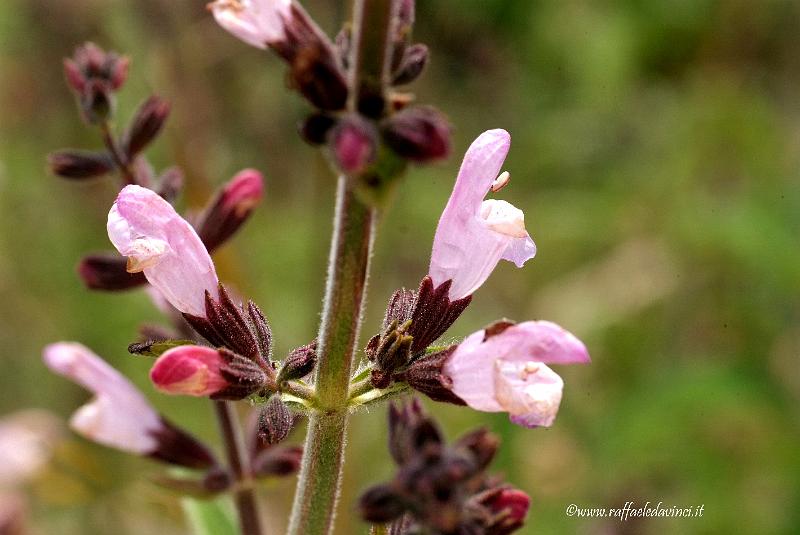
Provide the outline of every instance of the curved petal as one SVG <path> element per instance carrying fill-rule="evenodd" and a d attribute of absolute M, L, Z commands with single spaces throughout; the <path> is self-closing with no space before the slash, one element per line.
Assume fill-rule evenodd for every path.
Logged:
<path fill-rule="evenodd" d="M 485 132 L 475 140 L 466 153 L 453 190 L 440 219 L 434 238 L 429 273 L 436 287 L 452 278 L 453 282 L 448 295 L 453 300 L 469 295 L 482 285 L 494 269 L 512 239 L 508 236 L 491 230 L 480 218 L 481 204 L 501 168 L 510 147 L 510 136 L 506 131 L 498 129 Z"/>
<path fill-rule="evenodd" d="M 208 5 L 212 12 L 218 24 L 236 37 L 250 45 L 263 49 L 270 43 L 285 40 L 285 19 L 290 15 L 291 0 L 218 0 Z"/>
<path fill-rule="evenodd" d="M 44 361 L 51 370 L 74 381 L 96 395 L 96 399 L 78 410 L 73 416 L 71 424 L 74 429 L 87 438 L 102 444 L 138 454 L 149 454 L 157 449 L 158 443 L 154 434 L 162 429 L 163 425 L 160 417 L 137 388 L 118 372 L 90 350 L 81 344 L 69 342 L 63 342 L 48 345 L 44 351 Z"/>
<path fill-rule="evenodd" d="M 510 415 L 512 422 L 529 427 L 536 427 L 540 426 L 549 427 L 553 422 L 557 414 L 562 396 L 563 381 L 559 375 L 542 363 L 526 362 L 510 362 L 498 360 L 495 365 L 494 378 L 497 401 Z"/>
<path fill-rule="evenodd" d="M 455 350 L 443 367 L 443 373 L 451 379 L 453 392 L 472 408 L 478 410 L 488 412 L 500 412 L 504 410 L 497 400 L 495 394 L 495 388 L 492 379 L 494 372 L 495 356 L 482 351 L 483 345 L 484 331 L 480 330 L 466 338 Z"/>
<path fill-rule="evenodd" d="M 218 281 L 214 266 L 208 252 L 194 229 L 176 212 L 172 206 L 153 191 L 139 186 L 129 185 L 122 190 L 109 213 L 107 228 L 110 240 L 122 255 L 129 256 L 129 271 L 142 271 L 149 282 L 179 311 L 201 317 L 205 317 L 205 291 L 209 291 L 213 297 L 218 298 Z"/>
<path fill-rule="evenodd" d="M 538 362 L 550 364 L 573 364 L 590 363 L 590 357 L 585 346 L 578 338 L 555 323 L 547 321 L 529 321 L 511 326 L 500 333 L 487 339 L 481 348 L 482 352 L 496 355 L 506 361 L 533 362 Z"/>
<path fill-rule="evenodd" d="M 525 237 L 514 238 L 509 244 L 503 254 L 502 259 L 514 263 L 516 267 L 521 268 L 530 259 L 534 258 L 537 252 L 537 249 L 535 244 L 531 237 L 526 233 Z"/>

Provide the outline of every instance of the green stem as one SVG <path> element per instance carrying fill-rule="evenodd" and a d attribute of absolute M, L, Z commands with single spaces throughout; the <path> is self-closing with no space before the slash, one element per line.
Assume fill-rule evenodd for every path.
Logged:
<path fill-rule="evenodd" d="M 264 532 L 261 527 L 259 514 L 249 466 L 249 458 L 240 427 L 237 421 L 233 405 L 229 402 L 218 401 L 214 404 L 230 468 L 238 484 L 234 494 L 234 498 L 239 518 L 242 535 L 263 535 Z"/>
<path fill-rule="evenodd" d="M 310 415 L 302 465 L 288 531 L 289 535 L 328 535 L 332 533 L 339 492 L 347 425 L 349 387 L 360 327 L 376 221 L 376 210 L 362 202 L 354 192 L 355 177 L 340 176 L 338 180 L 334 225 L 324 303 L 318 338 L 318 360 L 315 372 L 317 407 Z M 358 112 L 360 101 L 376 96 L 382 97 L 386 86 L 386 67 L 390 49 L 389 39 L 394 0 L 354 0 L 354 40 L 350 86 L 351 96 L 348 106 L 351 112 Z"/>
<path fill-rule="evenodd" d="M 344 454 L 349 384 L 361 320 L 362 308 L 375 225 L 375 211 L 360 202 L 350 190 L 347 177 L 340 177 L 339 181 L 334 229 L 322 322 L 320 327 L 316 376 L 317 409 L 310 416 L 304 454 L 289 529 L 290 535 L 326 535 L 332 531 Z"/>

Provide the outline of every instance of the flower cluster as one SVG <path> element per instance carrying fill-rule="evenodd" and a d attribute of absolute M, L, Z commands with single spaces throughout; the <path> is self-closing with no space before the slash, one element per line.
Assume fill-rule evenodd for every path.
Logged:
<path fill-rule="evenodd" d="M 154 358 L 149 377 L 158 392 L 214 399 L 229 462 L 223 466 L 207 446 L 161 416 L 129 381 L 82 344 L 61 342 L 46 347 L 43 360 L 53 370 L 92 392 L 96 398 L 76 411 L 70 423 L 75 431 L 101 444 L 202 472 L 186 479 L 164 476 L 159 482 L 182 493 L 211 496 L 227 490 L 235 494 L 244 534 L 259 534 L 252 480 L 292 474 L 303 466 L 290 532 L 315 535 L 302 530 L 313 514 L 329 527 L 334 511 L 341 445 L 348 413 L 357 407 L 415 389 L 436 401 L 468 406 L 481 412 L 507 412 L 512 422 L 528 428 L 554 424 L 565 383 L 548 365 L 589 363 L 588 350 L 572 333 L 549 321 L 497 321 L 452 345 L 435 345 L 466 309 L 502 259 L 521 267 L 537 253 L 522 211 L 506 201 L 487 197 L 509 185 L 510 173 L 501 171 L 512 140 L 504 129 L 484 131 L 468 149 L 435 233 L 428 271 L 415 290 L 399 289 L 390 297 L 382 325 L 364 347 L 362 365 L 353 373 L 374 221 L 405 167 L 444 158 L 450 151 L 450 127 L 440 112 L 429 106 L 411 106 L 412 96 L 398 89 L 419 77 L 428 61 L 428 47 L 411 39 L 415 17 L 414 0 L 387 1 L 374 21 L 358 20 L 369 14 L 368 3 L 360 2 L 357 19 L 332 41 L 295 0 L 215 0 L 208 7 L 221 27 L 250 45 L 273 51 L 287 63 L 289 84 L 315 108 L 299 128 L 304 140 L 323 148 L 339 177 L 337 214 L 323 322 L 317 338 L 276 359 L 272 331 L 262 308 L 221 283 L 211 255 L 240 229 L 265 194 L 261 173 L 246 168 L 221 187 L 201 212 L 181 216 L 173 205 L 183 186 L 182 172 L 173 167 L 156 176 L 143 152 L 162 132 L 171 107 L 155 95 L 145 101 L 121 136 L 112 132 L 113 96 L 127 77 L 129 60 L 88 43 L 63 65 L 85 120 L 100 130 L 105 148 L 99 151 L 61 150 L 49 156 L 53 173 L 69 179 L 84 179 L 117 172 L 122 184 L 108 215 L 106 232 L 117 253 L 86 255 L 77 270 L 90 289 L 119 290 L 144 287 L 172 325 L 141 327 L 141 338 L 128 346 L 129 353 Z M 507 535 L 522 527 L 531 501 L 526 494 L 485 473 L 499 446 L 498 438 L 481 428 L 448 445 L 417 399 L 389 408 L 390 452 L 399 468 L 392 481 L 367 489 L 359 503 L 364 520 L 387 525 L 394 535 Z M 283 443 L 301 415 L 309 415 L 308 450 Z M 244 441 L 230 402 L 247 399 L 261 406 L 251 414 Z M 379 53 L 372 72 L 361 72 L 371 32 Z M 318 491 L 315 470 L 336 470 L 319 478 Z M 350 307 L 345 313 L 332 303 L 338 299 Z"/>
<path fill-rule="evenodd" d="M 468 433 L 451 445 L 446 444 L 435 421 L 425 414 L 417 400 L 402 406 L 391 405 L 389 412 L 389 449 L 399 468 L 392 482 L 374 486 L 365 491 L 360 498 L 359 509 L 364 520 L 380 524 L 392 522 L 392 534 L 429 533 L 433 535 L 481 534 L 486 535 L 507 535 L 522 527 L 531 501 L 527 495 L 484 473 L 497 451 L 499 439 L 482 429 Z"/>

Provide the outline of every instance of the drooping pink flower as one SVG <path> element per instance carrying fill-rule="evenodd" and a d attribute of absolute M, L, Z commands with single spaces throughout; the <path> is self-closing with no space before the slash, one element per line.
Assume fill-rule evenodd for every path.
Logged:
<path fill-rule="evenodd" d="M 109 213 L 107 227 L 110 240 L 121 254 L 128 257 L 128 272 L 143 272 L 148 281 L 179 311 L 199 317 L 205 317 L 205 291 L 209 292 L 214 299 L 218 298 L 218 280 L 213 263 L 205 246 L 191 225 L 175 212 L 173 207 L 153 191 L 136 185 L 128 185 L 121 191 Z"/>
<path fill-rule="evenodd" d="M 501 259 L 509 260 L 519 267 L 536 254 L 536 246 L 525 229 L 523 212 L 504 200 L 483 200 L 491 188 L 497 190 L 507 182 L 507 175 L 498 176 L 510 146 L 510 136 L 505 130 L 498 129 L 485 132 L 474 141 L 466 153 L 452 193 L 440 219 L 434 240 L 429 273 L 436 287 L 452 279 L 449 297 L 454 300 L 470 295 L 484 283 Z"/>
<path fill-rule="evenodd" d="M 505 327 L 497 334 L 481 330 L 469 336 L 456 348 L 443 367 L 443 374 L 451 380 L 453 392 L 474 409 L 487 412 L 509 412 L 512 422 L 527 427 L 550 426 L 556 417 L 562 396 L 563 380 L 545 364 L 573 364 L 590 362 L 588 351 L 582 342 L 569 332 L 554 323 L 545 321 L 531 321 Z"/>
<path fill-rule="evenodd" d="M 265 49 L 269 44 L 285 40 L 285 22 L 290 15 L 292 0 L 216 0 L 208 5 L 219 25 L 239 39 L 258 48 Z"/>
<path fill-rule="evenodd" d="M 174 348 L 167 351 L 157 359 L 150 372 L 150 377 L 157 389 L 165 393 L 202 397 L 214 394 L 228 387 L 230 383 L 220 374 L 220 369 L 225 363 L 218 351 L 209 347 L 189 345 Z"/>
<path fill-rule="evenodd" d="M 71 428 L 86 438 L 107 446 L 141 455 L 151 455 L 159 449 L 158 435 L 164 432 L 165 426 L 160 417 L 137 388 L 123 376 L 85 346 L 72 342 L 59 342 L 47 346 L 44 350 L 44 361 L 51 370 L 74 381 L 95 394 L 95 399 L 76 411 L 70 421 Z"/>

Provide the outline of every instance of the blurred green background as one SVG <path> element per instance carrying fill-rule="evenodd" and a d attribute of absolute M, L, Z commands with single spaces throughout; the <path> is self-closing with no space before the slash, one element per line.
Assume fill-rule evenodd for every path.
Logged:
<path fill-rule="evenodd" d="M 440 417 L 450 438 L 481 424 L 502 436 L 504 444 L 494 469 L 533 496 L 532 513 L 524 533 L 634 534 L 691 533 L 790 534 L 800 531 L 800 321 L 800 4 L 794 0 L 562 0 L 419 0 L 416 37 L 432 47 L 432 63 L 413 90 L 421 102 L 437 104 L 455 124 L 455 153 L 447 163 L 410 172 L 379 233 L 365 334 L 377 329 L 387 296 L 400 285 L 414 286 L 426 272 L 433 232 L 466 146 L 483 130 L 500 126 L 512 132 L 513 146 L 506 166 L 514 178 L 500 196 L 523 209 L 540 254 L 523 270 L 501 265 L 450 333 L 461 337 L 499 317 L 555 320 L 582 337 L 593 355 L 591 366 L 558 369 L 567 383 L 560 415 L 551 430 L 513 428 L 505 417 L 426 403 Z M 213 189 L 243 167 L 256 167 L 267 175 L 267 198 L 241 234 L 215 257 L 223 278 L 257 301 L 272 320 L 278 356 L 314 337 L 323 287 L 334 183 L 321 156 L 298 139 L 294 129 L 308 107 L 284 88 L 283 66 L 275 57 L 242 44 L 218 28 L 200 0 L 4 0 L 0 10 L 0 416 L 34 406 L 66 418 L 88 394 L 44 369 L 39 355 L 45 343 L 62 339 L 83 341 L 132 378 L 167 416 L 213 442 L 217 432 L 208 401 L 160 396 L 147 384 L 148 363 L 125 353 L 140 321 L 160 319 L 143 292 L 112 295 L 84 290 L 73 269 L 83 253 L 110 249 L 104 223 L 117 186 L 111 178 L 75 185 L 48 175 L 44 155 L 58 147 L 98 148 L 97 135 L 81 123 L 61 72 L 61 58 L 86 39 L 132 56 L 131 77 L 118 102 L 122 120 L 152 91 L 172 101 L 173 113 L 164 136 L 148 154 L 159 170 L 176 162 L 187 172 L 188 186 L 180 206 L 198 208 Z M 96 446 L 64 431 L 48 466 L 27 483 L 2 492 L 25 496 L 32 534 L 186 534 L 177 497 L 149 482 L 160 466 Z M 384 410 L 377 408 L 353 417 L 338 534 L 362 533 L 352 505 L 360 489 L 393 473 L 385 445 Z M 705 507 L 703 518 L 617 521 L 567 518 L 565 507 L 621 507 L 627 501 Z M 265 513 L 280 534 L 293 491 L 291 479 L 264 485 Z M 303 2 L 324 28 L 334 34 L 348 12 L 343 1 Z"/>

